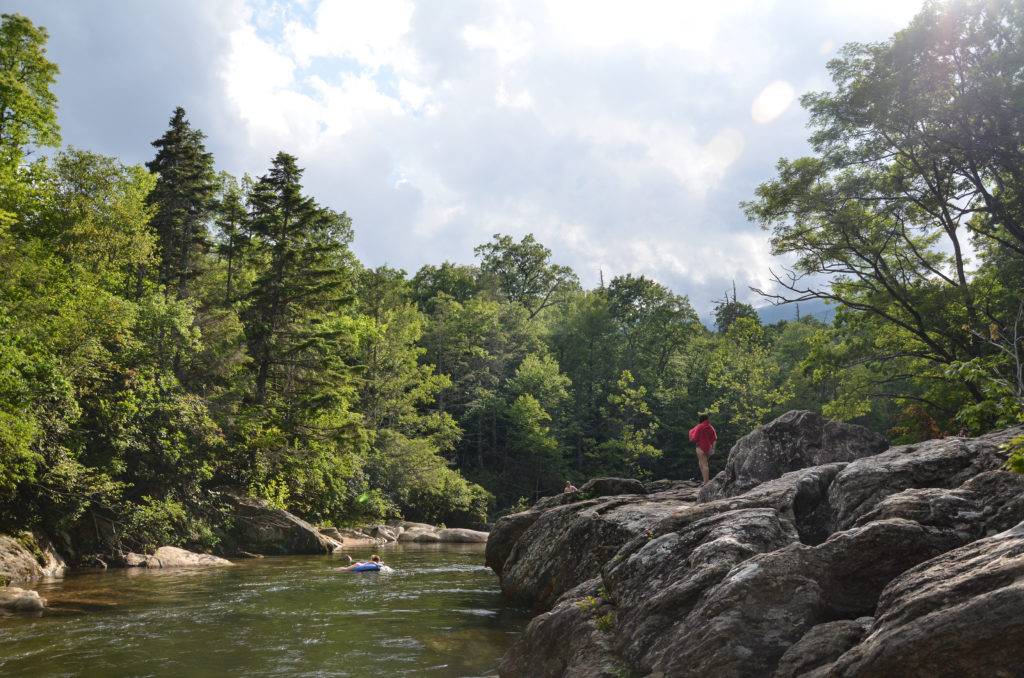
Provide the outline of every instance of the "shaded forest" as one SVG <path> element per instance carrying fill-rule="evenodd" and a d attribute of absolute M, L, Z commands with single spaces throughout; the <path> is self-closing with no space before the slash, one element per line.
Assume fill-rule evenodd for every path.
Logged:
<path fill-rule="evenodd" d="M 782 160 L 742 210 L 771 234 L 772 251 L 795 262 L 763 296 L 774 303 L 827 300 L 836 313 L 829 324 L 808 316 L 763 325 L 754 308 L 727 289 L 714 309 L 714 328 L 703 325 L 687 297 L 639 273 L 614 277 L 590 290 L 537 239 L 498 234 L 475 249 L 475 264 L 443 262 L 413 271 L 365 267 L 351 252 L 354 223 L 304 192 L 301 160 L 282 150 L 262 173 L 235 177 L 219 171 L 200 131 L 178 107 L 162 132 L 155 120 L 152 159 L 142 167 L 61 144 L 52 87 L 59 68 L 45 58 L 46 31 L 24 16 L 3 14 L 0 49 L 0 528 L 37 527 L 89 551 L 180 544 L 214 550 L 224 516 L 211 498 L 223 487 L 261 498 L 317 523 L 341 525 L 399 517 L 454 526 L 479 524 L 589 477 L 699 478 L 688 430 L 702 411 L 710 413 L 720 438 L 713 474 L 736 439 L 787 410 L 806 409 L 871 427 L 900 442 L 989 430 L 1024 418 L 1024 3 L 975 1 L 928 4 L 907 28 L 881 44 L 848 44 L 829 66 L 834 89 L 805 95 L 812 156 Z"/>

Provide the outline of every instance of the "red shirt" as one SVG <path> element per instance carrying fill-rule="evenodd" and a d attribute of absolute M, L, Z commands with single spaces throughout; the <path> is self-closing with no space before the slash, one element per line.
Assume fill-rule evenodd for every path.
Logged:
<path fill-rule="evenodd" d="M 695 441 L 698 447 L 706 453 L 710 450 L 712 445 L 717 439 L 717 435 L 709 420 L 705 420 L 690 430 L 689 437 L 691 441 Z"/>

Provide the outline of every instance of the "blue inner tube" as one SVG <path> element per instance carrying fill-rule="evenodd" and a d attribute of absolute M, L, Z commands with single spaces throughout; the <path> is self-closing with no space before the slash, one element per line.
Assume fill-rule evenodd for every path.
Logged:
<path fill-rule="evenodd" d="M 354 572 L 375 571 L 379 571 L 380 568 L 378 564 L 366 563 L 355 568 L 350 571 Z"/>

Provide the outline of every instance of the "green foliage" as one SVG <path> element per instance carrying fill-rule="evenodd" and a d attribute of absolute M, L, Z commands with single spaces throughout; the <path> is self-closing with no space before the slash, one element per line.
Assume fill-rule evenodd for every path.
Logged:
<path fill-rule="evenodd" d="M 28 18 L 18 14 L 3 14 L 0 18 L 0 164 L 3 174 L 19 165 L 28 146 L 55 146 L 60 142 L 59 129 L 56 120 L 56 98 L 49 88 L 55 82 L 58 67 L 45 58 L 45 44 L 49 36 L 44 28 L 35 26 Z"/>
<path fill-rule="evenodd" d="M 968 0 L 952 3 L 928 3 L 908 27 L 884 43 L 847 45 L 829 65 L 835 91 L 808 94 L 801 100 L 811 115 L 813 157 L 779 161 L 776 178 L 758 187 L 756 200 L 745 205 L 748 216 L 772 231 L 772 253 L 795 256 L 795 271 L 776 278 L 787 299 L 823 298 L 840 306 L 837 322 L 846 363 L 834 365 L 844 382 L 825 413 L 846 418 L 865 414 L 872 398 L 893 398 L 901 407 L 920 405 L 944 428 L 964 406 L 965 416 L 976 419 L 994 406 L 985 403 L 994 395 L 976 380 L 950 381 L 949 368 L 980 360 L 990 366 L 991 349 L 970 330 L 993 320 L 1005 326 L 1012 309 L 998 287 L 1002 276 L 989 273 L 992 264 L 1017 271 L 1024 252 L 1024 213 L 1019 168 L 1024 158 L 1020 145 L 997 141 L 1020 136 L 1021 117 L 1011 113 L 1024 103 L 1016 81 L 1024 70 L 1024 7 L 1019 3 Z M 980 269 L 967 260 L 971 245 L 984 256 Z"/>
<path fill-rule="evenodd" d="M 206 151 L 203 141 L 205 134 L 191 127 L 183 108 L 177 107 L 172 115 L 167 132 L 151 144 L 158 149 L 156 157 L 146 167 L 159 176 L 148 200 L 156 208 L 151 224 L 158 237 L 160 257 L 158 275 L 159 282 L 175 292 L 178 299 L 190 297 L 190 288 L 203 265 L 203 255 L 211 246 L 206 226 L 215 208 L 214 194 L 217 188 L 212 155 Z"/>
<path fill-rule="evenodd" d="M 44 460 L 34 446 L 43 431 L 40 409 L 44 398 L 51 393 L 56 398 L 67 399 L 67 385 L 53 366 L 47 363 L 44 356 L 25 351 L 8 331 L 10 321 L 0 316 L 0 501 L 11 500 L 19 484 L 34 480 L 37 465 Z"/>
<path fill-rule="evenodd" d="M 774 406 L 788 399 L 789 393 L 785 387 L 775 386 L 778 367 L 771 357 L 769 348 L 766 344 L 763 329 L 754 321 L 748 318 L 739 318 L 728 328 L 722 341 L 712 353 L 708 379 L 709 385 L 719 393 L 708 411 L 722 416 L 732 428 L 738 431 L 749 431 L 766 422 L 766 417 Z"/>
<path fill-rule="evenodd" d="M 118 545 L 124 550 L 136 552 L 151 552 L 162 545 L 178 545 L 180 541 L 178 536 L 182 531 L 186 518 L 186 512 L 180 503 L 170 499 L 156 500 L 148 496 L 141 496 L 138 504 L 129 506 L 118 533 L 121 539 Z"/>
<path fill-rule="evenodd" d="M 411 281 L 412 293 L 420 308 L 426 312 L 433 312 L 435 301 L 443 295 L 463 304 L 473 298 L 480 290 L 478 281 L 479 271 L 476 267 L 443 262 L 440 266 L 426 265 L 416 272 Z"/>
<path fill-rule="evenodd" d="M 609 430 L 609 438 L 598 444 L 587 454 L 602 472 L 609 471 L 617 475 L 646 478 L 651 474 L 646 467 L 654 460 L 662 456 L 662 452 L 651 444 L 657 429 L 657 423 L 652 420 L 652 412 L 646 401 L 646 387 L 632 388 L 635 381 L 630 371 L 625 370 L 616 384 L 616 389 L 607 395 L 607 406 L 601 410 Z"/>
<path fill-rule="evenodd" d="M 532 234 L 526 235 L 518 244 L 508 235 L 494 234 L 493 242 L 477 246 L 474 251 L 481 260 L 480 270 L 481 276 L 492 281 L 501 297 L 511 302 L 521 304 L 526 308 L 531 319 L 543 310 L 560 302 L 564 293 L 578 287 L 578 279 L 570 268 L 550 263 L 551 251 L 535 240 Z"/>
<path fill-rule="evenodd" d="M 775 178 L 759 187 L 746 213 L 771 232 L 772 252 L 790 257 L 795 269 L 777 278 L 788 300 L 827 299 L 838 309 L 831 327 L 809 318 L 762 327 L 753 308 L 728 293 L 715 309 L 717 333 L 706 330 L 687 298 L 642 275 L 624 274 L 589 292 L 531 234 L 517 241 L 500 234 L 475 249 L 480 265 L 426 265 L 410 278 L 401 269 L 365 269 L 351 253 L 352 223 L 304 194 L 297 160 L 282 151 L 259 180 L 216 174 L 201 132 L 176 108 L 148 169 L 72 148 L 26 164 L 31 147 L 58 143 L 52 84 L 57 68 L 43 58 L 46 34 L 21 16 L 4 15 L 0 38 L 0 382 L 0 520 L 66 532 L 82 549 L 145 549 L 165 543 L 215 545 L 215 526 L 229 519 L 211 498 L 219 486 L 233 486 L 314 521 L 342 524 L 396 517 L 461 526 L 529 507 L 539 496 L 560 492 L 567 476 L 694 477 L 697 463 L 686 434 L 699 412 L 712 411 L 721 449 L 786 409 L 800 407 L 916 440 L 964 426 L 978 432 L 1022 419 L 1020 280 L 1024 274 L 1023 150 L 1004 141 L 1021 137 L 1022 4 L 967 0 L 928 4 L 908 28 L 882 44 L 847 46 L 829 66 L 835 90 L 803 98 L 812 118 L 811 157 L 780 161 Z M 1007 449 L 1010 468 L 1024 469 L 1023 442 Z M 604 631 L 614 627 L 611 613 L 593 620 Z M 600 599 L 581 603 L 596 612 Z"/>
<path fill-rule="evenodd" d="M 1002 449 L 1008 455 L 1008 459 L 1006 463 L 1007 468 L 1018 473 L 1024 473 L 1024 436 L 1017 436 L 1004 445 Z"/>

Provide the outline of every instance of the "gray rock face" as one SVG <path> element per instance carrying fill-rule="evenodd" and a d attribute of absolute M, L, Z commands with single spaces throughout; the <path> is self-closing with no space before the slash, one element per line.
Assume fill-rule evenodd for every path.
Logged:
<path fill-rule="evenodd" d="M 795 470 L 837 462 L 846 462 L 878 454 L 889 447 L 885 438 L 865 427 L 828 420 L 814 413 L 800 410 L 788 412 L 740 439 L 730 451 L 725 469 L 713 478 L 699 495 L 702 501 L 739 495 L 763 483 Z"/>
<path fill-rule="evenodd" d="M 331 554 L 335 547 L 331 540 L 320 533 L 317 528 L 287 511 L 270 508 L 266 501 L 236 496 L 226 496 L 233 505 L 235 517 L 230 537 L 238 550 L 264 555 L 319 554 Z"/>
<path fill-rule="evenodd" d="M 871 617 L 863 617 L 853 620 L 842 620 L 820 624 L 812 628 L 797 642 L 788 649 L 779 662 L 774 678 L 808 678 L 819 675 L 824 676 L 824 669 L 844 653 L 861 642 L 875 620 Z"/>
<path fill-rule="evenodd" d="M 600 578 L 594 578 L 569 591 L 561 597 L 552 611 L 535 616 L 528 625 L 523 642 L 516 644 L 503 658 L 498 670 L 501 676 L 528 676 L 540 678 L 617 678 L 621 664 L 611 648 L 611 631 L 600 620 L 611 613 L 612 606 L 600 599 Z"/>
<path fill-rule="evenodd" d="M 871 613 L 885 584 L 901 572 L 941 552 L 943 539 L 906 520 L 881 521 L 835 536 L 815 548 L 796 543 L 772 552 L 755 555 L 733 568 L 721 582 L 705 591 L 691 612 L 652 642 L 652 649 L 643 656 L 627 656 L 633 665 L 674 675 L 723 676 L 770 676 L 785 652 L 815 625 L 838 618 L 855 618 Z M 687 629 L 714 630 L 692 639 Z"/>
<path fill-rule="evenodd" d="M 596 498 L 505 517 L 496 523 L 487 542 L 486 562 L 501 578 L 503 591 L 508 599 L 518 604 L 530 605 L 539 610 L 548 609 L 561 594 L 598 575 L 601 567 L 628 540 L 655 527 L 660 520 L 675 511 L 688 496 L 692 500 L 694 492 L 690 488 L 649 495 Z"/>
<path fill-rule="evenodd" d="M 52 576 L 63 576 L 68 569 L 62 557 L 54 549 L 48 540 L 39 535 L 35 535 L 29 532 L 23 532 L 15 536 L 0 535 L 0 578 L 12 581 L 24 580 Z"/>
<path fill-rule="evenodd" d="M 602 574 L 606 589 L 612 592 L 616 610 L 617 650 L 634 665 L 652 668 L 664 665 L 676 650 L 679 637 L 692 639 L 694 630 L 705 626 L 692 626 L 689 616 L 708 591 L 719 585 L 737 565 L 760 553 L 770 552 L 796 542 L 798 537 L 792 523 L 781 518 L 774 508 L 748 508 L 723 512 L 700 519 L 675 532 L 669 532 L 644 544 L 625 558 L 625 548 L 616 558 L 617 562 L 608 566 Z"/>
<path fill-rule="evenodd" d="M 786 473 L 739 495 L 697 502 L 693 489 L 542 504 L 495 526 L 487 554 L 510 598 L 546 611 L 534 619 L 500 665 L 502 677 L 639 675 L 643 676 L 758 677 L 1024 675 L 1024 583 L 1024 477 L 998 470 L 1005 458 L 998 445 L 1024 432 L 1024 425 L 972 440 L 950 439 L 896 448 L 872 457 L 829 463 Z"/>
<path fill-rule="evenodd" d="M 870 676 L 929 676 L 937 678 L 960 676 L 991 676 L 1008 677 L 1024 675 L 1024 551 L 1024 526 L 1023 522 L 1009 530 L 946 553 L 904 573 L 885 589 L 879 602 L 876 619 L 865 639 L 840 657 L 828 670 L 828 675 L 840 678 L 866 678 Z"/>
<path fill-rule="evenodd" d="M 953 438 L 931 440 L 922 443 L 897 447 L 875 456 L 851 462 L 836 478 L 829 490 L 829 500 L 833 517 L 833 530 L 841 530 L 851 527 L 885 498 L 911 488 L 940 488 L 953 489 L 984 472 L 1000 469 L 1007 459 L 998 447 L 1024 431 L 1024 425 L 971 439 Z"/>
<path fill-rule="evenodd" d="M 1024 517 L 1024 476 L 1009 471 L 986 471 L 971 479 L 956 489 L 936 488 L 914 488 L 890 495 L 876 504 L 871 510 L 856 519 L 855 525 L 860 525 L 876 520 L 891 518 L 903 518 L 956 533 L 961 542 L 965 543 L 1009 529 Z"/>

